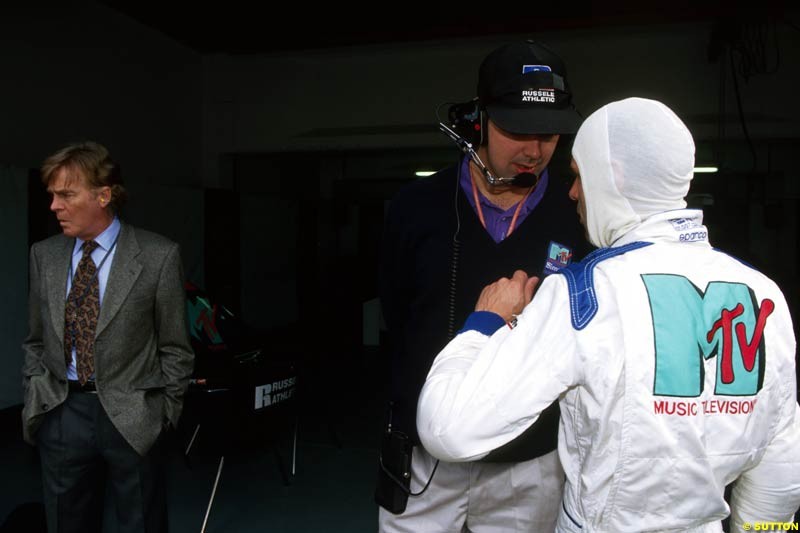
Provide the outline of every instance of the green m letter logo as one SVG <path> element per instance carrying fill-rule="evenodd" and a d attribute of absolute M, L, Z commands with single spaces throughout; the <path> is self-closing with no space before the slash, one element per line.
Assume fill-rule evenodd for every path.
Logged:
<path fill-rule="evenodd" d="M 768 299 L 762 300 L 760 308 L 752 290 L 745 283 L 711 282 L 704 293 L 683 276 L 664 274 L 641 275 L 649 296 L 654 330 L 656 356 L 654 395 L 686 397 L 698 397 L 703 390 L 704 374 L 703 360 L 718 356 L 715 391 L 716 395 L 743 396 L 755 395 L 763 386 L 765 355 L 763 334 L 767 319 L 774 309 L 774 303 Z"/>

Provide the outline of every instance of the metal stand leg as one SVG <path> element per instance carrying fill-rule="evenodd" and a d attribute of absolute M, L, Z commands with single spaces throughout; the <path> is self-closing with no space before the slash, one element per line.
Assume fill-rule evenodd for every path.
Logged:
<path fill-rule="evenodd" d="M 186 448 L 184 455 L 188 456 L 192 446 L 198 434 L 200 428 L 200 424 L 197 424 L 192 436 Z"/>
<path fill-rule="evenodd" d="M 295 417 L 295 420 L 293 436 L 292 461 L 292 476 L 296 475 L 296 460 L 297 440 L 299 417 Z"/>
<path fill-rule="evenodd" d="M 297 444 L 298 418 L 295 416 L 292 439 L 291 474 L 288 473 L 281 449 L 282 441 L 274 441 L 271 445 L 273 451 L 285 486 L 289 486 L 293 477 L 296 473 L 296 456 Z"/>
<path fill-rule="evenodd" d="M 197 438 L 200 428 L 200 424 L 197 424 L 193 432 L 192 436 L 187 445 L 185 449 L 183 459 L 185 464 L 187 468 L 192 468 L 190 457 L 190 452 Z"/>
<path fill-rule="evenodd" d="M 206 527 L 210 512 L 212 506 L 224 463 L 224 456 L 221 456 L 216 477 L 213 487 L 209 502 L 205 516 L 200 533 L 205 533 Z"/>

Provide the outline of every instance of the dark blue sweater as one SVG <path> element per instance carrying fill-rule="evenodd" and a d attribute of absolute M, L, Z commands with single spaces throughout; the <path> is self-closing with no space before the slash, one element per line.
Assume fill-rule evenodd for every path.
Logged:
<path fill-rule="evenodd" d="M 569 184 L 566 178 L 550 169 L 550 182 L 542 200 L 507 239 L 498 244 L 487 234 L 458 184 L 457 167 L 452 167 L 407 186 L 399 192 L 390 205 L 384 230 L 381 281 L 381 302 L 391 345 L 391 398 L 394 403 L 393 427 L 410 435 L 415 444 L 419 443 L 415 422 L 417 400 L 433 360 L 449 339 L 449 334 L 458 330 L 472 310 L 483 287 L 501 277 L 509 277 L 519 268 L 531 275 L 543 276 L 551 243 L 558 243 L 573 251 L 573 262 L 581 258 L 590 250 L 576 216 L 576 205 L 568 197 Z M 540 449 L 530 457 L 555 449 L 557 440 L 557 405 L 530 430 L 539 434 Z M 458 245 L 453 244 L 459 220 Z M 455 262 L 454 289 L 452 270 Z"/>

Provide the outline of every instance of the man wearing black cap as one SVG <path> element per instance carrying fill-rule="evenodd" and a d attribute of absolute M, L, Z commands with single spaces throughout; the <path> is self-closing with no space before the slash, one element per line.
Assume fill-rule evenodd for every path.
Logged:
<path fill-rule="evenodd" d="M 548 275 L 582 256 L 589 250 L 568 195 L 569 181 L 567 166 L 570 140 L 581 120 L 574 108 L 562 60 L 541 43 L 526 41 L 505 45 L 491 52 L 480 66 L 476 100 L 451 107 L 445 130 L 466 154 L 457 165 L 405 187 L 392 202 L 386 220 L 381 281 L 381 302 L 391 341 L 391 415 L 381 452 L 376 499 L 379 504 L 379 529 L 383 532 L 460 532 L 553 531 L 558 513 L 564 478 L 555 450 L 557 443 L 558 407 L 553 405 L 520 438 L 493 452 L 480 462 L 454 463 L 438 462 L 420 446 L 415 424 L 418 396 L 434 358 L 468 316 L 484 285 L 521 268 L 531 275 Z"/>

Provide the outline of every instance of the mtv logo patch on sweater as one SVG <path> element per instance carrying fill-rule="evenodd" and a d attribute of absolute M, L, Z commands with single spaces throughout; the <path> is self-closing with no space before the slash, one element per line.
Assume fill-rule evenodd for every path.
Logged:
<path fill-rule="evenodd" d="M 557 272 L 562 268 L 570 264 L 573 254 L 570 248 L 561 244 L 551 241 L 548 250 L 548 255 L 544 270 L 545 275 Z"/>

